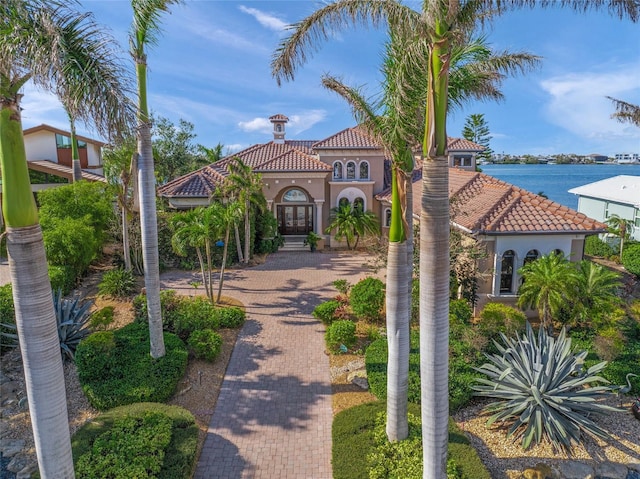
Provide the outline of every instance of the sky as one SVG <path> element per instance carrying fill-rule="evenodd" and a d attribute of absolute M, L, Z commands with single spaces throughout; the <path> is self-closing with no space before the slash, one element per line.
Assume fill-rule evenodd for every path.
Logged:
<path fill-rule="evenodd" d="M 321 85 L 321 75 L 330 73 L 349 85 L 363 87 L 368 96 L 377 94 L 382 78 L 379 72 L 385 38 L 384 29 L 357 27 L 331 34 L 330 40 L 319 42 L 305 64 L 296 71 L 295 79 L 278 86 L 271 74 L 270 63 L 276 49 L 288 34 L 287 27 L 305 18 L 320 6 L 321 2 L 302 0 L 277 1 L 187 0 L 162 17 L 162 30 L 156 44 L 147 50 L 149 106 L 154 115 L 168 118 L 177 125 L 181 118 L 195 124 L 196 142 L 210 148 L 221 142 L 228 153 L 273 139 L 269 116 L 280 113 L 287 116 L 286 139 L 320 140 L 356 124 L 349 107 L 341 98 Z M 486 31 L 487 41 L 495 51 L 527 52 L 543 57 L 541 66 L 532 72 L 505 80 L 501 87 L 506 99 L 500 102 L 470 102 L 460 109 L 450 110 L 447 127 L 448 136 L 461 137 L 465 121 L 471 114 L 483 114 L 492 136 L 490 146 L 494 153 L 516 155 L 593 154 L 640 153 L 640 128 L 611 119 L 615 107 L 606 95 L 640 106 L 640 26 L 602 12 L 579 13 L 559 8 L 519 10 L 497 18 Z M 121 56 L 135 78 L 133 64 L 128 52 L 128 37 L 132 14 L 129 0 L 82 0 L 79 9 L 93 12 L 96 20 L 116 39 Z M 44 123 L 68 130 L 66 115 L 54 96 L 26 85 L 22 102 L 24 129 Z M 78 134 L 100 139 L 88 125 L 78 125 Z M 420 10 L 421 2 L 406 2 Z"/>

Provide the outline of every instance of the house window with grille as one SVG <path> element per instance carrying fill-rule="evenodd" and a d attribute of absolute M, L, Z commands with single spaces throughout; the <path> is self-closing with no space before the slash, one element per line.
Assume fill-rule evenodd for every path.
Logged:
<path fill-rule="evenodd" d="M 336 161 L 333 165 L 333 179 L 338 180 L 342 179 L 343 177 L 343 166 L 341 162 L 340 161 Z"/>
<path fill-rule="evenodd" d="M 356 167 L 355 162 L 351 161 L 349 161 L 346 165 L 346 179 L 355 179 L 356 177 Z"/>
<path fill-rule="evenodd" d="M 364 180 L 368 180 L 369 178 L 369 166 L 368 162 L 364 161 L 362 161 L 359 166 L 359 179 Z"/>
<path fill-rule="evenodd" d="M 515 252 L 512 250 L 507 250 L 502 256 L 501 266 L 500 285 L 500 293 L 513 293 L 513 279 L 515 256 Z"/>

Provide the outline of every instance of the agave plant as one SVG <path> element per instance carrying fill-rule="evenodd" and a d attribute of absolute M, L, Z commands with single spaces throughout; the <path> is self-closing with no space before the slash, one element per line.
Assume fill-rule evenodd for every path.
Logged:
<path fill-rule="evenodd" d="M 63 358 L 73 360 L 77 346 L 81 340 L 91 332 L 88 326 L 90 315 L 89 310 L 93 304 L 93 301 L 84 301 L 81 297 L 77 296 L 71 299 L 64 298 L 60 289 L 53 293 L 53 299 L 57 322 L 58 335 L 60 342 L 60 346 Z"/>
<path fill-rule="evenodd" d="M 590 386 L 594 383 L 609 383 L 597 374 L 606 366 L 606 360 L 585 370 L 584 361 L 588 352 L 572 352 L 571 341 L 564 328 L 556 339 L 540 327 L 537 338 L 528 322 L 523 337 L 509 338 L 500 333 L 504 346 L 494 342 L 500 354 L 486 355 L 489 362 L 475 369 L 489 377 L 476 379 L 481 384 L 473 386 L 476 395 L 500 399 L 486 406 L 485 411 L 493 414 L 486 424 L 491 425 L 497 421 L 510 423 L 507 437 L 515 434 L 516 439 L 522 438 L 522 447 L 527 450 L 533 442 L 538 445 L 544 436 L 557 448 L 562 448 L 569 452 L 574 444 L 578 444 L 583 431 L 599 437 L 606 437 L 607 433 L 589 418 L 592 413 L 604 413 L 608 411 L 620 411 L 597 401 L 612 392 L 608 386 Z"/>

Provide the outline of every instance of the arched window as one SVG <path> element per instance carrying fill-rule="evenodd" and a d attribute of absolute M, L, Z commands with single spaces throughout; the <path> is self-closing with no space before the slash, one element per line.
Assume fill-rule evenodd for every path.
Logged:
<path fill-rule="evenodd" d="M 307 196 L 302 190 L 293 188 L 287 191 L 283 196 L 282 202 L 293 202 L 304 203 L 308 202 Z"/>
<path fill-rule="evenodd" d="M 523 265 L 525 265 L 539 258 L 539 254 L 538 250 L 534 249 L 531 249 L 533 250 L 528 251 L 524 259 Z"/>
<path fill-rule="evenodd" d="M 359 166 L 359 179 L 363 180 L 364 179 L 368 180 L 369 178 L 369 166 L 368 162 L 364 161 L 362 161 Z"/>
<path fill-rule="evenodd" d="M 507 250 L 502 256 L 501 266 L 500 285 L 500 293 L 511 293 L 513 290 L 513 278 L 514 268 L 515 254 L 513 250 Z"/>
<path fill-rule="evenodd" d="M 364 212 L 364 199 L 360 197 L 357 198 L 356 197 L 353 203 L 353 207 L 354 211 Z"/>
<path fill-rule="evenodd" d="M 276 130 L 277 132 L 281 132 L 282 130 L 282 126 L 281 124 L 277 124 L 276 126 Z"/>
<path fill-rule="evenodd" d="M 345 197 L 341 197 L 337 205 L 341 208 L 345 206 L 350 205 L 350 201 Z"/>
<path fill-rule="evenodd" d="M 333 165 L 333 179 L 342 179 L 343 177 L 343 166 L 341 162 L 340 161 L 336 161 Z"/>
<path fill-rule="evenodd" d="M 390 208 L 386 208 L 384 211 L 384 226 L 386 227 L 390 227 L 391 221 L 391 210 Z"/>
<path fill-rule="evenodd" d="M 560 249 L 554 249 L 553 252 L 553 254 L 560 256 L 563 258 L 564 258 L 564 252 Z"/>
<path fill-rule="evenodd" d="M 346 179 L 355 179 L 356 177 L 356 167 L 355 162 L 352 161 L 348 161 L 346 165 Z"/>

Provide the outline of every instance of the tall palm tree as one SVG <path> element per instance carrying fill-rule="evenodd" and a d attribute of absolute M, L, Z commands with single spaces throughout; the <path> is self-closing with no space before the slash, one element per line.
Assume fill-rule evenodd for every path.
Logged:
<path fill-rule="evenodd" d="M 242 205 L 237 201 L 231 201 L 223 205 L 219 213 L 221 222 L 224 230 L 223 251 L 222 260 L 220 270 L 219 284 L 218 288 L 217 301 L 219 303 L 221 299 L 223 284 L 228 252 L 228 246 L 231 228 L 237 224 L 243 213 Z"/>
<path fill-rule="evenodd" d="M 634 227 L 634 221 L 626 219 L 616 214 L 612 214 L 607 218 L 606 223 L 609 227 L 609 232 L 615 235 L 620 238 L 619 252 L 619 256 L 622 257 L 623 249 L 625 240 L 629 238 L 630 234 L 630 230 Z"/>
<path fill-rule="evenodd" d="M 107 136 L 114 132 L 118 122 L 108 114 L 114 111 L 104 107 L 101 92 L 90 83 L 78 88 L 75 79 L 89 73 L 83 70 L 88 65 L 66 61 L 75 54 L 82 56 L 105 52 L 92 50 L 100 40 L 107 51 L 113 40 L 97 27 L 91 15 L 83 14 L 55 1 L 22 0 L 4 0 L 0 5 L 0 165 L 2 171 L 3 213 L 7 228 L 7 243 L 18 333 L 24 368 L 28 401 L 40 474 L 44 478 L 74 478 L 67 413 L 64 377 L 50 283 L 47 272 L 47 263 L 37 209 L 31 190 L 21 123 L 20 90 L 29 79 L 39 87 L 84 105 L 80 118 L 95 125 L 98 131 Z M 121 106 L 127 104 L 125 82 L 118 86 Z M 109 57 L 116 69 L 118 64 L 113 57 Z M 121 79 L 127 78 L 121 69 Z"/>
<path fill-rule="evenodd" d="M 280 44 L 272 62 L 272 71 L 279 84 L 282 79 L 293 79 L 296 68 L 304 63 L 317 42 L 328 38 L 335 30 L 356 24 L 369 22 L 376 26 L 386 20 L 390 26 L 414 32 L 414 45 L 426 45 L 428 54 L 424 56 L 414 55 L 411 48 L 407 49 L 407 57 L 415 58 L 416 68 L 425 71 L 427 80 L 423 153 L 424 157 L 420 246 L 420 313 L 423 455 L 423 478 L 440 479 L 446 476 L 448 406 L 447 396 L 448 352 L 448 237 L 449 221 L 447 144 L 446 125 L 448 102 L 449 64 L 456 37 L 471 29 L 480 14 L 498 14 L 507 9 L 527 6 L 531 7 L 539 3 L 533 0 L 423 0 L 422 12 L 417 12 L 393 0 L 341 0 L 324 6 L 294 26 L 293 33 Z M 547 3 L 542 6 L 567 6 L 577 11 L 606 7 L 614 14 L 637 21 L 640 8 L 636 0 L 561 0 Z"/>
<path fill-rule="evenodd" d="M 168 10 L 170 5 L 179 3 L 179 0 L 132 0 L 133 14 L 133 21 L 130 36 L 131 54 L 135 63 L 138 91 L 138 118 L 137 133 L 138 143 L 137 182 L 139 190 L 140 215 L 143 252 L 144 273 L 150 334 L 150 353 L 153 358 L 163 357 L 166 353 L 164 343 L 160 297 L 159 259 L 156 209 L 156 197 L 153 152 L 151 137 L 151 118 L 149 114 L 147 98 L 147 46 L 153 45 L 157 42 L 162 14 Z"/>
<path fill-rule="evenodd" d="M 557 319 L 559 313 L 562 307 L 570 302 L 577 286 L 577 274 L 573 264 L 561 254 L 551 253 L 526 264 L 517 272 L 523 277 L 523 282 L 518 291 L 518 306 L 524 308 L 533 308 L 537 309 L 542 323 L 549 331 L 553 332 L 553 319 Z"/>
<path fill-rule="evenodd" d="M 261 175 L 253 172 L 250 166 L 246 165 L 240 158 L 236 157 L 228 166 L 230 174 L 226 179 L 227 183 L 226 191 L 231 197 L 240 201 L 243 206 L 244 216 L 244 253 L 241 257 L 245 264 L 249 262 L 251 250 L 251 217 L 252 205 L 262 211 L 266 208 L 266 200 L 262 191 L 262 180 Z"/>

